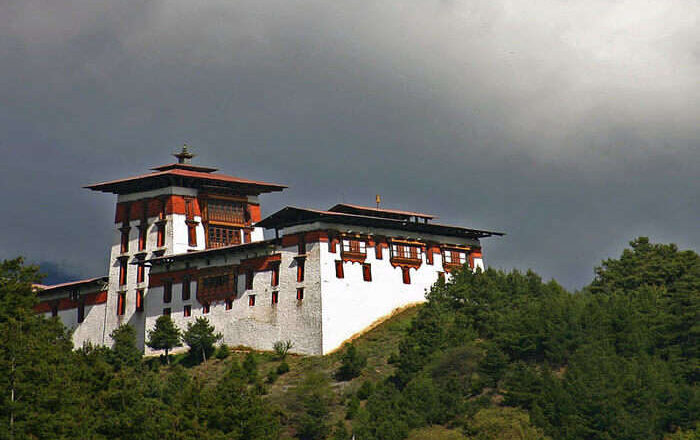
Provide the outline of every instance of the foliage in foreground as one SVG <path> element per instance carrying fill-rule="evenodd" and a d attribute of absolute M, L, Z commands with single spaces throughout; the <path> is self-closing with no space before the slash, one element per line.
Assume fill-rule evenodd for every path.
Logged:
<path fill-rule="evenodd" d="M 573 295 L 554 282 L 543 282 L 537 274 L 488 270 L 484 273 L 458 272 L 450 282 L 435 284 L 387 366 L 388 353 L 376 353 L 359 343 L 347 347 L 338 357 L 302 358 L 249 353 L 245 357 L 221 346 L 216 359 L 189 371 L 178 362 L 168 367 L 140 359 L 130 326 L 120 327 L 112 333 L 113 349 L 86 346 L 73 352 L 69 335 L 59 321 L 33 314 L 36 299 L 30 285 L 40 279 L 36 267 L 24 266 L 20 259 L 0 262 L 0 438 L 189 439 L 274 439 L 291 436 L 302 439 L 416 439 L 523 440 L 574 439 L 697 439 L 700 398 L 698 391 L 700 318 L 700 259 L 696 253 L 642 239 L 635 240 L 619 259 L 604 260 L 591 285 Z M 164 321 L 165 343 L 172 347 L 181 340 Z M 278 401 L 262 395 L 275 387 Z M 376 376 L 378 360 L 388 373 Z M 325 372 L 311 367 L 319 364 L 327 365 Z M 206 347 L 201 360 L 214 352 Z M 212 328 L 201 333 L 217 337 Z"/>
<path fill-rule="evenodd" d="M 570 294 L 554 282 L 544 283 L 537 274 L 488 270 L 483 273 L 459 272 L 450 283 L 437 283 L 429 293 L 429 302 L 422 308 L 400 346 L 397 373 L 372 394 L 356 428 L 359 439 L 402 439 L 412 431 L 433 425 L 451 425 L 476 438 L 509 438 L 504 434 L 494 437 L 489 434 L 517 422 L 520 438 L 595 439 L 659 439 L 682 428 L 683 432 L 694 430 L 700 413 L 700 394 L 697 387 L 700 326 L 700 258 L 692 251 L 681 252 L 673 245 L 657 245 L 642 237 L 632 242 L 620 259 L 606 260 L 596 271 L 594 282 L 580 293 Z M 499 423 L 489 410 L 503 407 L 515 410 Z"/>

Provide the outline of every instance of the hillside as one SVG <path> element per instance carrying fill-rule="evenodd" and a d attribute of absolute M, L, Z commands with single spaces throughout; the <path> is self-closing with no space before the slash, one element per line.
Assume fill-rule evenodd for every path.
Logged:
<path fill-rule="evenodd" d="M 77 439 L 336 439 L 379 440 L 424 439 L 479 440 L 592 439 L 597 440 L 698 439 L 700 356 L 700 257 L 694 251 L 680 251 L 673 245 L 654 244 L 640 237 L 619 258 L 603 261 L 590 285 L 571 294 L 553 281 L 545 282 L 533 272 L 459 271 L 448 281 L 434 284 L 425 304 L 401 311 L 359 337 L 338 352 L 325 356 L 299 356 L 221 347 L 208 353 L 206 363 L 186 354 L 175 355 L 167 366 L 158 358 L 143 359 L 134 345 L 133 328 L 121 326 L 113 348 L 87 347 L 72 351 L 70 336 L 58 321 L 34 315 L 31 283 L 36 281 L 36 267 L 24 267 L 21 260 L 4 261 L 0 267 L 0 378 L 4 378 L 0 409 L 0 438 Z"/>

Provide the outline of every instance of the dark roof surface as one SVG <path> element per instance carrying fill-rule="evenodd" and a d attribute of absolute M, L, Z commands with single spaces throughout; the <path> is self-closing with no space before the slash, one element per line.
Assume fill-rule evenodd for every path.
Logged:
<path fill-rule="evenodd" d="M 407 211 L 388 209 L 369 207 L 344 203 L 342 204 L 337 204 L 328 210 L 332 212 L 338 212 L 352 214 L 366 215 L 379 217 L 396 218 L 406 219 L 410 217 L 416 217 L 424 219 L 431 219 L 436 218 L 435 216 L 430 214 Z"/>
<path fill-rule="evenodd" d="M 211 171 L 198 171 L 194 168 L 202 168 L 190 165 L 172 164 L 157 168 L 164 170 L 146 174 L 84 186 L 88 189 L 119 194 L 125 194 L 176 185 L 180 186 L 200 188 L 201 187 L 234 189 L 253 194 L 257 194 L 284 190 L 286 186 L 277 184 L 251 180 L 215 173 Z M 204 168 L 208 170 L 214 169 Z"/>
<path fill-rule="evenodd" d="M 75 288 L 83 286 L 88 286 L 92 284 L 97 285 L 108 282 L 108 276 L 101 276 L 103 277 L 98 277 L 68 282 L 53 285 L 45 286 L 40 286 L 39 295 L 47 294 L 57 290 L 61 290 L 67 288 Z"/>
<path fill-rule="evenodd" d="M 310 223 L 317 221 L 355 225 L 378 227 L 408 231 L 467 238 L 480 238 L 506 235 L 501 232 L 473 229 L 456 226 L 400 220 L 382 217 L 352 214 L 329 211 L 325 211 L 293 207 L 286 207 L 262 220 L 254 225 L 270 229 Z"/>
<path fill-rule="evenodd" d="M 248 250 L 258 247 L 262 247 L 274 244 L 279 240 L 275 239 L 271 239 L 269 240 L 262 240 L 244 244 L 221 247 L 172 255 L 167 255 L 146 260 L 152 264 L 165 264 L 177 261 L 181 261 L 194 258 L 213 257 L 219 254 L 223 253 Z"/>

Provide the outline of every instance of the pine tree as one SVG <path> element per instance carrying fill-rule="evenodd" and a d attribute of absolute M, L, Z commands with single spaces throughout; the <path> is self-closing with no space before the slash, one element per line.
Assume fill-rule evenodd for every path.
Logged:
<path fill-rule="evenodd" d="M 182 346 L 180 330 L 175 326 L 169 315 L 163 315 L 158 318 L 153 329 L 149 330 L 148 335 L 148 339 L 146 343 L 149 347 L 155 350 L 165 350 L 165 355 L 167 363 L 170 364 L 169 351 L 174 348 Z"/>
<path fill-rule="evenodd" d="M 203 317 L 198 317 L 194 323 L 189 323 L 186 330 L 183 335 L 184 342 L 190 347 L 189 354 L 195 359 L 200 362 L 202 361 L 206 362 L 207 358 L 211 356 L 215 350 L 214 344 L 222 338 L 222 333 L 215 333 L 215 328 L 211 325 L 207 319 Z"/>

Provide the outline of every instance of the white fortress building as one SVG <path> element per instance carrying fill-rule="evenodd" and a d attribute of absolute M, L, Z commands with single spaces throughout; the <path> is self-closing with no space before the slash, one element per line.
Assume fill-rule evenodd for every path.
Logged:
<path fill-rule="evenodd" d="M 49 316 L 57 316 L 72 330 L 74 344 L 111 345 L 110 332 L 123 323 L 135 327 L 138 344 L 146 354 L 154 354 L 144 343 L 158 316 L 169 315 L 181 330 L 202 315 L 223 334 L 223 343 L 269 351 L 276 341 L 292 341 L 295 353 L 319 355 L 329 353 L 396 309 L 425 300 L 425 293 L 435 281 L 466 265 L 473 270 L 484 267 L 480 239 L 503 233 L 433 223 L 434 215 L 338 203 L 327 211 L 287 207 L 261 220 L 259 195 L 283 190 L 286 186 L 218 174 L 216 169 L 191 164 L 192 154 L 185 148 L 176 155 L 178 162 L 153 168 L 149 174 L 90 185 L 85 188 L 117 195 L 114 231 L 107 276 L 43 287 L 36 310 Z"/>

